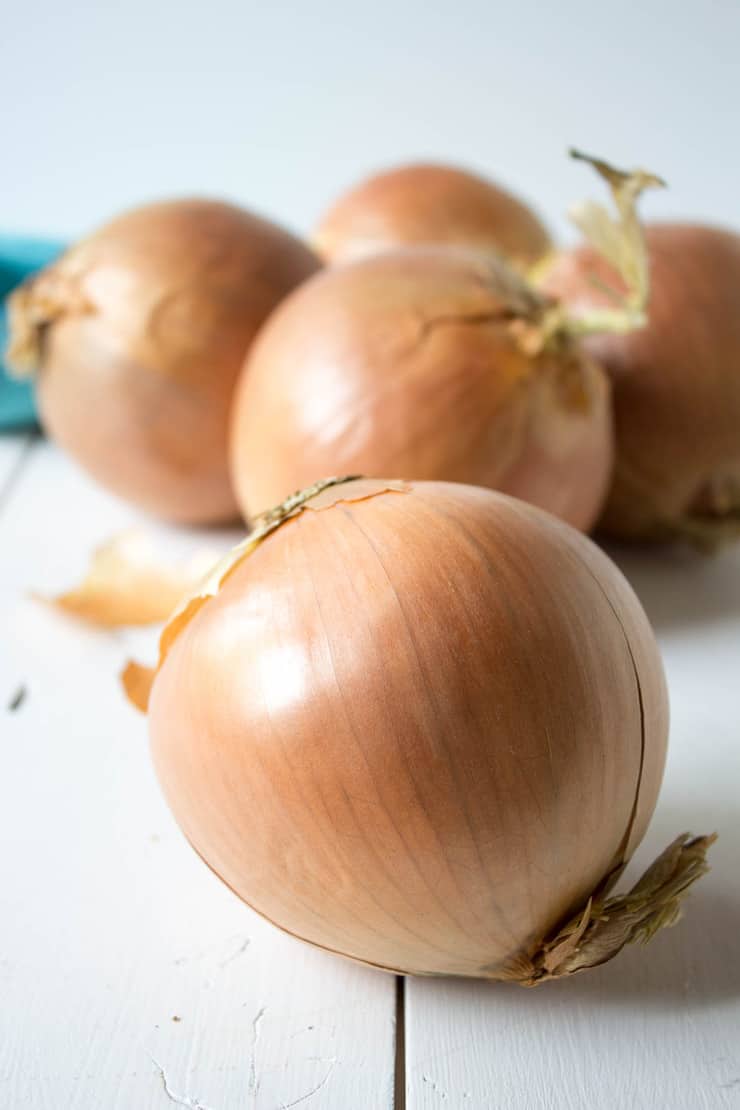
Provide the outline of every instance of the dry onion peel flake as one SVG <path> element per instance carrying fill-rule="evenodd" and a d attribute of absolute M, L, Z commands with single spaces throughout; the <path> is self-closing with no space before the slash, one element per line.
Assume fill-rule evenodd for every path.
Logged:
<path fill-rule="evenodd" d="M 148 540 L 137 530 L 129 530 L 109 540 L 95 551 L 84 579 L 79 585 L 55 597 L 44 597 L 34 593 L 35 598 L 80 619 L 101 627 L 112 628 L 155 624 L 168 619 L 184 594 L 191 592 L 213 562 L 214 554 L 209 551 L 197 552 L 179 566 L 166 561 L 154 553 Z"/>
<path fill-rule="evenodd" d="M 658 793 L 667 737 L 667 705 L 660 658 L 647 620 L 628 585 L 603 553 L 552 517 L 494 492 L 446 483 L 406 483 L 333 478 L 316 484 L 269 513 L 178 610 L 162 635 L 157 669 L 130 664 L 123 681 L 132 702 L 149 710 L 155 766 L 174 813 L 199 855 L 244 901 L 282 929 L 315 945 L 381 969 L 419 975 L 462 975 L 534 985 L 596 966 L 678 920 L 687 888 L 707 871 L 706 852 L 716 837 L 681 835 L 659 856 L 627 894 L 610 894 L 647 826 Z M 260 546 L 290 520 L 295 526 Z M 543 650 L 550 665 L 536 665 Z"/>

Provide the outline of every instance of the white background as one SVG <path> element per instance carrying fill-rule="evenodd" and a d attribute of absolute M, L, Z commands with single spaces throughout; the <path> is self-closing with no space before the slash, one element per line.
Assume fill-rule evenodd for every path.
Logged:
<path fill-rule="evenodd" d="M 457 160 L 489 172 L 532 198 L 557 230 L 567 205 L 593 186 L 586 171 L 563 158 L 566 146 L 576 144 L 623 164 L 646 164 L 669 179 L 671 192 L 646 198 L 646 211 L 655 217 L 688 216 L 739 226 L 737 131 L 740 102 L 740 4 L 734 0 L 626 0 L 609 5 L 593 0 L 536 3 L 531 0 L 378 0 L 360 5 L 348 0 L 211 0 L 206 4 L 177 0 L 128 0 L 118 3 L 40 0 L 31 5 L 5 1 L 1 23 L 0 104 L 3 156 L 0 162 L 0 229 L 75 235 L 144 199 L 186 193 L 224 194 L 306 231 L 338 190 L 378 166 L 420 156 Z"/>

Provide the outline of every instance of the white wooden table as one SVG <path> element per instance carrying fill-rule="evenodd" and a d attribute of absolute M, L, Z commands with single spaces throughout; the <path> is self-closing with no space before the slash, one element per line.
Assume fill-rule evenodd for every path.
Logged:
<path fill-rule="evenodd" d="M 115 676 L 129 654 L 152 654 L 155 634 L 93 632 L 28 599 L 28 591 L 52 592 L 79 580 L 93 546 L 141 519 L 133 510 L 100 491 L 52 447 L 32 438 L 0 438 L 0 753 L 0 1107 L 4 1110 L 163 1110 L 176 1104 L 196 1110 L 319 1110 L 387 1110 L 395 1104 L 410 1109 L 698 1110 L 740 1106 L 740 547 L 707 561 L 685 552 L 616 553 L 656 625 L 667 664 L 673 709 L 672 747 L 660 805 L 632 872 L 681 831 L 721 831 L 711 855 L 713 870 L 690 897 L 686 919 L 644 949 L 630 949 L 604 968 L 537 989 L 456 981 L 406 981 L 404 997 L 393 978 L 331 957 L 284 936 L 251 913 L 201 864 L 180 836 L 158 792 L 148 758 L 145 721 L 124 702 Z M 165 537 L 167 530 L 146 521 L 146 529 Z"/>

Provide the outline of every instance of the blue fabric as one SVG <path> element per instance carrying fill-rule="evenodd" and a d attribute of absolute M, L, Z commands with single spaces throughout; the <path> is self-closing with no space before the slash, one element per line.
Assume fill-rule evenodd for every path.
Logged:
<path fill-rule="evenodd" d="M 7 323 L 5 305 L 5 298 L 16 286 L 32 273 L 42 268 L 59 255 L 64 248 L 62 243 L 40 239 L 0 235 L 0 431 L 32 426 L 36 424 L 36 417 L 32 385 L 25 381 L 16 381 L 9 376 L 3 360 L 7 339 Z"/>

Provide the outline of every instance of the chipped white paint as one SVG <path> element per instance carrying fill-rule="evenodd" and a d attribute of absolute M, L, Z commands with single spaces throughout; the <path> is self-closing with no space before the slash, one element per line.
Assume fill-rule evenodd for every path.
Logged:
<path fill-rule="evenodd" d="M 658 810 L 630 874 L 635 875 L 677 832 L 718 830 L 721 837 L 710 853 L 712 872 L 698 884 L 687 903 L 686 916 L 675 928 L 658 936 L 648 948 L 631 948 L 603 968 L 529 991 L 513 986 L 418 980 L 407 982 L 406 1033 L 408 1110 L 593 1110 L 594 1106 L 618 1110 L 722 1110 L 740 1106 L 740 804 L 740 549 L 734 548 L 709 561 L 685 552 L 612 551 L 638 592 L 658 632 L 668 673 L 673 717 L 669 761 Z"/>
<path fill-rule="evenodd" d="M 208 871 L 184 842 L 162 800 L 150 766 L 144 720 L 125 703 L 116 676 L 128 655 L 153 652 L 155 633 L 105 633 L 88 629 L 27 598 L 30 589 L 48 593 L 78 580 L 96 543 L 142 519 L 131 509 L 97 489 L 50 445 L 35 445 L 0 510 L 0 742 L 3 762 L 0 777 L 0 1105 L 17 1110 L 160 1110 L 179 1105 L 194 1110 L 271 1110 L 296 1106 L 310 1110 L 389 1110 L 393 1099 L 394 979 L 333 958 L 283 935 L 248 910 Z M 225 545 L 233 536 L 178 537 L 147 520 L 144 527 L 176 546 Z M 22 448 L 20 441 L 1 440 L 0 479 Z M 28 692 L 16 712 L 6 706 L 22 683 Z"/>
<path fill-rule="evenodd" d="M 176 1104 L 185 1107 L 189 1110 L 211 1110 L 211 1108 L 207 1107 L 197 1099 L 193 1099 L 179 1095 L 171 1089 L 166 1073 L 163 1067 L 152 1057 L 152 1062 L 159 1071 L 165 1093 L 170 1100 Z"/>

